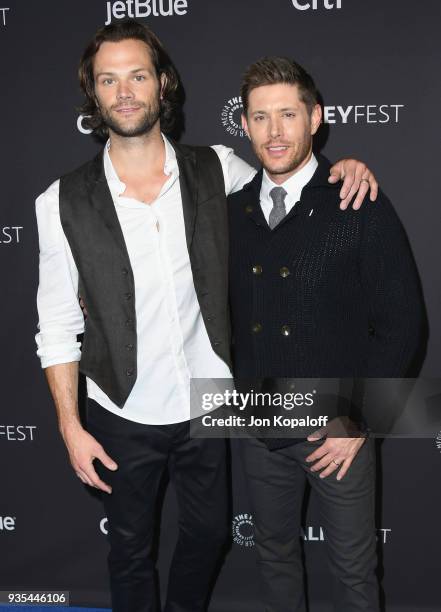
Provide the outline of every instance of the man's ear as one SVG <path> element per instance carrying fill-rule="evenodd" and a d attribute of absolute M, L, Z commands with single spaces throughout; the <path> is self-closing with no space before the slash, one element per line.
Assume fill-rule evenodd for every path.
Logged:
<path fill-rule="evenodd" d="M 160 77 L 160 99 L 163 100 L 163 93 L 167 83 L 167 77 L 163 72 Z"/>
<path fill-rule="evenodd" d="M 250 139 L 248 128 L 248 124 L 246 116 L 244 113 L 242 113 L 241 118 L 242 129 L 243 129 L 246 134 L 246 136 Z"/>
<path fill-rule="evenodd" d="M 313 135 L 317 132 L 320 125 L 322 121 L 322 110 L 321 105 L 317 104 L 316 104 L 313 109 L 311 115 L 311 135 Z"/>

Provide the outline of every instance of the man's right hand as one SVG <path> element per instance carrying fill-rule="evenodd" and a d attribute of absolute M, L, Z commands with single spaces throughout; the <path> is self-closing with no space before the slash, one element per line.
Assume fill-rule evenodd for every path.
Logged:
<path fill-rule="evenodd" d="M 95 470 L 93 463 L 94 459 L 100 460 L 107 469 L 116 470 L 118 466 L 105 451 L 101 444 L 80 425 L 66 429 L 62 429 L 61 433 L 68 451 L 71 464 L 77 475 L 84 484 L 97 488 L 110 494 L 113 490 L 108 484 L 101 480 Z"/>

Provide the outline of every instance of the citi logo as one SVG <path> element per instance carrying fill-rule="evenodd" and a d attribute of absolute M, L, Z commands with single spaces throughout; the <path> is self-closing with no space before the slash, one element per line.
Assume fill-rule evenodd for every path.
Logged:
<path fill-rule="evenodd" d="M 1 25 L 6 26 L 6 12 L 10 10 L 10 8 L 0 8 L 0 24 L 3 24 Z"/>
<path fill-rule="evenodd" d="M 310 2 L 304 2 L 300 0 L 292 0 L 293 7 L 298 10 L 304 11 L 305 10 L 318 10 L 319 8 L 323 8 L 328 10 L 335 9 L 342 9 L 342 0 L 313 0 Z"/>
<path fill-rule="evenodd" d="M 23 228 L 23 226 L 5 226 L 0 228 L 0 244 L 13 244 L 20 243 L 20 232 Z"/>
<path fill-rule="evenodd" d="M 339 106 L 324 106 L 324 123 L 333 124 L 341 123 L 344 124 L 352 123 L 357 124 L 363 123 L 368 124 L 375 124 L 398 123 L 402 109 L 405 108 L 403 104 L 384 104 L 380 105 L 361 105 Z"/>
<path fill-rule="evenodd" d="M 104 25 L 109 25 L 113 19 L 123 19 L 127 17 L 132 18 L 145 18 L 151 16 L 171 16 L 175 15 L 179 16 L 186 15 L 188 10 L 188 0 L 125 0 L 107 1 L 107 19 Z"/>
<path fill-rule="evenodd" d="M 0 516 L 0 531 L 14 531 L 16 526 L 15 524 L 16 520 L 16 517 L 5 516 L 5 517 Z"/>

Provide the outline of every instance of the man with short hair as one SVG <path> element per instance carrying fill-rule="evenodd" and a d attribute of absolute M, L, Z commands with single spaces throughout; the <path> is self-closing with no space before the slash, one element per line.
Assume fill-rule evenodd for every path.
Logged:
<path fill-rule="evenodd" d="M 303 68 L 288 58 L 272 57 L 258 61 L 247 69 L 242 83 L 243 126 L 251 140 L 255 154 L 263 166 L 250 183 L 229 197 L 230 283 L 234 371 L 236 379 L 283 386 L 283 379 L 329 378 L 406 377 L 422 336 L 424 313 L 418 277 L 404 231 L 389 201 L 381 192 L 376 206 L 363 206 L 360 211 L 339 211 L 338 186 L 328 184 L 329 161 L 312 153 L 313 136 L 320 127 L 322 112 L 313 80 Z M 373 441 L 355 428 L 354 433 L 333 433 L 339 422 L 336 418 L 321 430 L 303 438 L 275 437 L 241 439 L 239 445 L 247 479 L 254 521 L 265 612 L 302 612 L 306 611 L 300 539 L 302 497 L 307 481 L 317 497 L 333 579 L 335 612 L 379 611 L 376 565 L 376 543 L 374 513 L 375 466 Z"/>
<path fill-rule="evenodd" d="M 39 323 L 38 352 L 56 405 L 60 429 L 74 470 L 82 482 L 107 493 L 102 497 L 109 522 L 109 566 L 113 612 L 154 612 L 157 606 L 153 550 L 155 508 L 161 479 L 167 470 L 176 489 L 179 511 L 179 534 L 170 572 L 165 610 L 169 612 L 201 612 L 206 609 L 210 585 L 228 530 L 225 440 L 192 439 L 189 435 L 190 378 L 231 378 L 228 296 L 227 196 L 252 178 L 254 170 L 225 147 L 190 147 L 169 140 L 177 110 L 178 75 L 162 44 L 151 30 L 131 19 L 100 29 L 85 50 L 80 65 L 80 82 L 86 98 L 84 109 L 94 133 L 109 136 L 106 145 L 96 158 L 56 181 L 38 198 L 36 207 L 40 245 Z M 375 179 L 362 163 L 345 160 L 332 170 L 332 182 L 345 175 L 344 206 L 361 184 L 359 196 L 363 197 L 371 182 L 373 198 L 377 188 Z M 79 420 L 77 390 L 79 369 L 87 378 L 87 430 Z M 79 302 L 80 295 L 87 309 L 86 323 Z M 85 333 L 81 348 L 76 336 Z"/>

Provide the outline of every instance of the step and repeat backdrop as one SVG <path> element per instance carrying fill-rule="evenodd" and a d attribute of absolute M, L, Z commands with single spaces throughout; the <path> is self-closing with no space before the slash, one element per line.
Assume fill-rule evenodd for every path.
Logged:
<path fill-rule="evenodd" d="M 441 215 L 438 181 L 440 157 L 438 123 L 440 49 L 436 47 L 441 13 L 439 1 L 363 0 L 0 0 L 1 129 L 0 260 L 1 281 L 0 544 L 0 589 L 70 590 L 72 604 L 109 606 L 107 576 L 107 522 L 97 493 L 85 487 L 73 473 L 57 428 L 54 410 L 35 351 L 38 245 L 33 201 L 55 179 L 95 155 L 99 146 L 87 132 L 77 111 L 81 98 L 76 73 L 80 53 L 97 27 L 127 17 L 135 17 L 151 26 L 166 45 L 180 72 L 186 93 L 184 143 L 227 145 L 253 164 L 254 158 L 240 125 L 241 105 L 239 86 L 244 67 L 263 55 L 287 55 L 299 61 L 314 76 L 324 102 L 324 122 L 319 139 L 323 153 L 332 160 L 351 155 L 367 162 L 395 206 L 408 233 L 421 276 L 431 332 L 420 376 L 440 379 L 441 347 L 440 253 Z M 378 449 L 379 489 L 377 508 L 378 548 L 385 610 L 439 610 L 441 433 L 435 429 L 427 436 L 386 440 Z M 260 611 L 253 533 L 253 519 L 233 444 L 232 467 L 231 545 L 214 591 L 211 611 Z M 299 536 L 303 539 L 311 610 L 324 610 L 331 596 L 326 554 L 326 539 L 314 501 L 311 497 Z M 164 500 L 159 551 L 159 570 L 163 589 L 176 535 L 176 504 L 171 487 Z"/>

